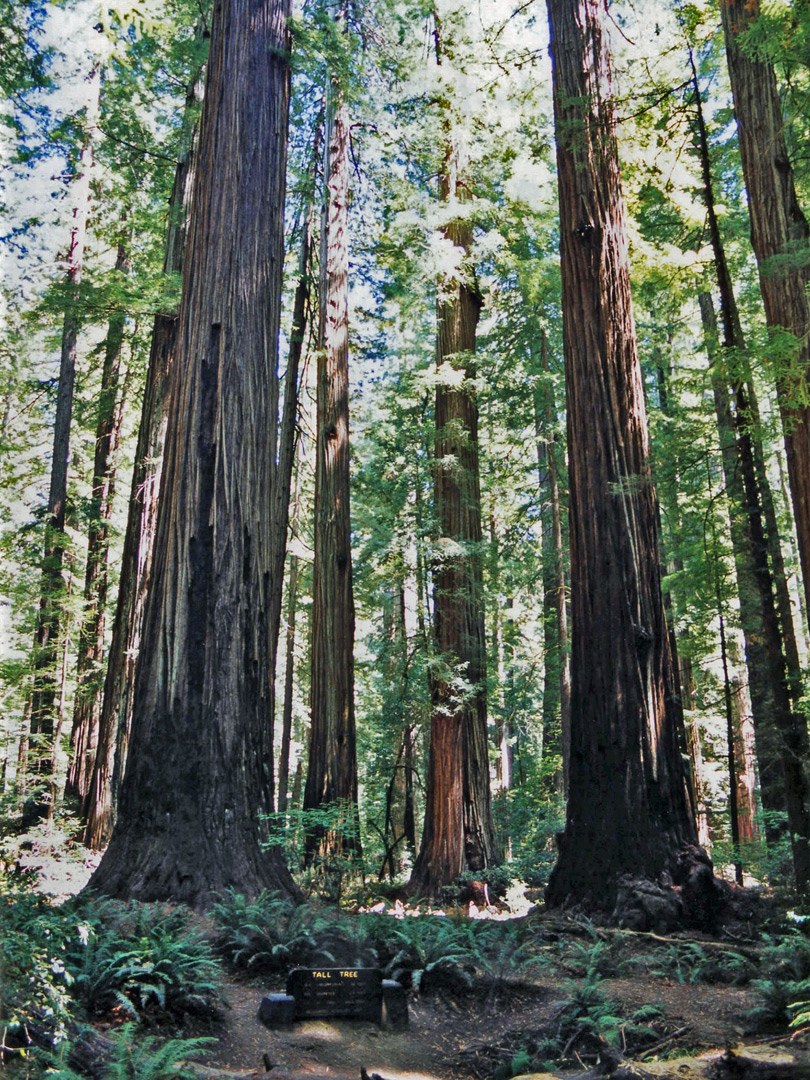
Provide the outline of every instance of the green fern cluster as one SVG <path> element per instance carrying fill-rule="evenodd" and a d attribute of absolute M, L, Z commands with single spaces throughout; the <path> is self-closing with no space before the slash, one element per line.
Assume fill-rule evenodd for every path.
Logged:
<path fill-rule="evenodd" d="M 797 1019 L 805 1012 L 804 1003 L 810 994 L 810 940 L 799 930 L 793 930 L 781 938 L 765 937 L 766 947 L 762 956 L 762 969 L 768 971 L 768 977 L 752 981 L 752 985 L 757 995 L 758 1002 L 747 1015 L 747 1019 L 756 1026 L 780 1025 L 787 1024 L 792 1018 Z"/>
<path fill-rule="evenodd" d="M 264 891 L 252 902 L 232 889 L 220 896 L 211 913 L 218 930 L 217 943 L 220 951 L 234 967 L 261 973 L 286 971 L 295 966 L 336 966 L 357 967 L 376 966 L 380 960 L 376 942 L 377 924 L 373 917 L 350 916 L 334 908 L 321 909 L 309 904 L 295 906 L 275 893 Z"/>
<path fill-rule="evenodd" d="M 112 901 L 96 901 L 85 906 L 85 918 L 68 951 L 67 963 L 73 979 L 73 993 L 90 1017 L 105 1015 L 119 1006 L 134 1019 L 146 1017 L 162 1022 L 182 1018 L 187 1014 L 198 1016 L 218 1016 L 220 1009 L 219 984 L 222 973 L 211 946 L 202 933 L 189 925 L 184 912 L 159 904 L 122 904 Z"/>
<path fill-rule="evenodd" d="M 134 1024 L 130 1021 L 112 1035 L 109 1056 L 98 1075 L 98 1080 L 195 1080 L 195 1073 L 186 1063 L 192 1059 L 200 1056 L 207 1046 L 217 1041 L 211 1038 L 174 1039 L 160 1040 L 154 1036 L 144 1036 L 138 1033 Z M 74 1058 L 74 1042 L 66 1039 L 59 1044 L 56 1050 L 42 1055 L 47 1080 L 84 1080 L 84 1075 L 76 1070 L 71 1063 Z"/>
<path fill-rule="evenodd" d="M 557 1017 L 557 1031 L 554 1040 L 545 1047 L 546 1052 L 556 1049 L 550 1056 L 554 1058 L 564 1058 L 577 1049 L 588 1049 L 596 1046 L 601 1038 L 614 1047 L 622 1041 L 623 1046 L 638 1049 L 656 1040 L 660 1035 L 649 1023 L 662 1018 L 662 1010 L 656 1005 L 643 1006 L 625 1017 L 620 1014 L 619 1007 L 606 996 L 602 988 L 602 978 L 592 971 L 579 982 L 567 980 L 570 997 L 561 1003 Z"/>
<path fill-rule="evenodd" d="M 468 922 L 458 923 L 451 919 L 431 916 L 419 916 L 401 920 L 390 936 L 389 945 L 394 950 L 385 969 L 387 977 L 393 978 L 416 991 L 431 991 L 442 988 L 458 991 L 472 987 L 477 950 L 473 927 Z"/>

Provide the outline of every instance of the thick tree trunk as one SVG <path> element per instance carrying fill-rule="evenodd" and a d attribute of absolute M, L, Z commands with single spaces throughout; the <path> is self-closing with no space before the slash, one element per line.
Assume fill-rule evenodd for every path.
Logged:
<path fill-rule="evenodd" d="M 789 477 L 806 599 L 810 597 L 810 407 L 803 403 L 803 386 L 810 362 L 810 307 L 807 294 L 810 272 L 806 255 L 810 230 L 797 198 L 787 146 L 774 65 L 747 53 L 739 41 L 761 12 L 759 0 L 722 0 L 721 9 L 731 84 L 738 127 L 740 152 L 751 221 L 751 239 L 759 267 L 760 283 L 768 326 L 774 331 L 787 330 L 796 337 L 791 363 L 777 361 L 777 386 L 783 425 Z"/>
<path fill-rule="evenodd" d="M 122 565 L 99 722 L 99 738 L 91 779 L 83 804 L 83 815 L 87 822 L 84 839 L 87 846 L 98 851 L 108 843 L 115 823 L 116 807 L 127 754 L 131 725 L 135 667 L 140 645 L 144 608 L 149 582 L 167 424 L 169 376 L 174 360 L 177 338 L 177 315 L 160 313 L 155 316 L 138 433 L 122 559 Z M 186 101 L 186 118 L 189 134 L 177 164 L 170 198 L 163 273 L 182 274 L 196 135 L 189 118 L 202 92 L 202 71 L 188 89 Z"/>
<path fill-rule="evenodd" d="M 321 251 L 321 288 L 317 384 L 315 508 L 312 626 L 311 717 L 308 763 L 303 807 L 307 810 L 336 805 L 335 829 L 311 831 L 306 845 L 309 858 L 318 850 L 332 854 L 360 849 L 356 827 L 358 788 L 354 708 L 354 601 L 353 596 L 349 483 L 350 460 L 349 443 L 348 232 L 349 128 L 345 91 L 335 79 L 329 86 L 325 168 L 325 204 Z"/>
<path fill-rule="evenodd" d="M 64 597 L 63 558 L 66 541 L 65 522 L 68 470 L 78 336 L 80 318 L 78 305 L 89 211 L 91 146 L 98 111 L 101 69 L 97 63 L 88 79 L 88 103 L 83 121 L 85 130 L 72 185 L 73 218 L 66 264 L 66 306 L 63 323 L 47 517 L 42 568 L 42 584 L 34 638 L 34 671 L 30 717 L 29 758 L 33 757 L 34 771 L 49 774 L 55 757 L 53 746 L 59 685 L 59 647 Z"/>
<path fill-rule="evenodd" d="M 275 500 L 278 393 L 277 360 L 283 261 L 283 221 L 289 85 L 289 4 L 283 0 L 223 0 L 214 13 L 169 413 L 172 419 L 167 440 L 152 573 L 137 669 L 129 755 L 121 789 L 120 812 L 110 844 L 90 885 L 105 894 L 148 900 L 171 899 L 202 907 L 214 893 L 230 886 L 252 897 L 266 886 L 294 896 L 297 892 L 277 847 L 267 848 L 266 816 L 272 812 L 272 746 L 270 739 L 273 673 L 270 666 L 271 518 Z"/>
<path fill-rule="evenodd" d="M 99 734 L 102 687 L 99 682 L 103 655 L 108 576 L 109 525 L 114 500 L 116 459 L 123 415 L 122 404 L 118 399 L 125 321 L 124 311 L 114 313 L 108 327 L 97 418 L 84 594 L 84 614 L 80 632 L 77 668 L 77 685 L 71 736 L 71 758 L 64 796 L 83 799 L 89 789 Z M 115 270 L 120 276 L 127 272 L 129 258 L 124 240 L 119 243 Z"/>
<path fill-rule="evenodd" d="M 674 870 L 679 852 L 697 840 L 678 740 L 682 717 L 677 698 L 661 591 L 657 502 L 650 474 L 645 404 L 631 306 L 628 253 L 614 132 L 615 119 L 604 0 L 549 0 L 559 187 L 569 461 L 571 558 L 571 765 L 567 823 L 547 892 L 548 903 L 585 902 L 601 908 L 612 903 L 621 874 L 657 878 L 664 869 Z"/>
<path fill-rule="evenodd" d="M 482 570 L 482 530 L 478 452 L 478 412 L 475 394 L 475 335 L 482 300 L 468 265 L 458 279 L 441 281 L 438 317 L 437 363 L 438 367 L 435 408 L 434 493 L 438 538 L 435 544 L 433 632 L 437 665 L 431 677 L 432 716 L 425 816 L 421 845 L 409 887 L 417 895 L 431 896 L 466 870 L 480 870 L 499 862 L 491 808 L 487 737 L 486 656 Z M 468 200 L 463 165 L 447 131 L 448 146 L 439 188 L 443 202 Z M 466 256 L 472 246 L 472 226 L 462 218 L 445 227 L 444 234 Z M 437 57 L 442 60 L 437 23 Z"/>

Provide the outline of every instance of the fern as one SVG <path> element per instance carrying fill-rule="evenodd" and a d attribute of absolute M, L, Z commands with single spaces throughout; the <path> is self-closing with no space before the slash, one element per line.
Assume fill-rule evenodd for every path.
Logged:
<path fill-rule="evenodd" d="M 217 1040 L 212 1038 L 170 1039 L 163 1041 L 155 1036 L 144 1036 L 137 1032 L 135 1023 L 125 1023 L 113 1036 L 110 1054 L 100 1074 L 101 1080 L 194 1080 L 196 1074 L 184 1064 L 189 1060 L 198 1057 Z M 74 1041 L 64 1040 L 55 1051 L 41 1054 L 46 1065 L 45 1074 L 51 1080 L 85 1080 L 70 1064 L 74 1050 Z"/>

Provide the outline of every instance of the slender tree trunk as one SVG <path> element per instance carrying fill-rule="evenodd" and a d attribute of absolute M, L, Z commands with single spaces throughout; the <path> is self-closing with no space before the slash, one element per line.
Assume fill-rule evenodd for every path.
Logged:
<path fill-rule="evenodd" d="M 769 560 L 769 545 L 764 532 L 751 425 L 751 409 L 744 382 L 738 379 L 735 386 L 736 414 L 732 417 L 725 374 L 715 372 L 713 383 L 727 489 L 731 505 L 731 527 L 755 723 L 757 728 L 763 803 L 768 810 L 786 804 L 797 886 L 803 892 L 810 882 L 810 821 L 807 786 L 802 767 L 808 748 L 806 724 L 792 709 L 782 635 L 776 610 Z M 745 358 L 746 347 L 716 215 L 708 144 L 696 68 L 690 53 L 706 207 L 721 299 L 724 349 Z M 710 298 L 704 293 L 699 300 L 709 342 L 717 338 Z"/>
<path fill-rule="evenodd" d="M 275 502 L 278 396 L 277 359 L 283 268 L 283 224 L 289 84 L 290 9 L 286 0 L 224 0 L 214 9 L 209 60 L 170 401 L 170 415 L 150 587 L 137 666 L 129 755 L 121 789 L 120 812 L 108 849 L 90 884 L 103 893 L 146 900 L 169 899 L 203 907 L 214 893 L 230 886 L 252 897 L 264 887 L 298 895 L 279 849 L 269 846 L 266 819 L 273 809 L 271 724 L 273 680 L 270 640 L 272 516 Z"/>
<path fill-rule="evenodd" d="M 567 821 L 546 899 L 555 906 L 574 900 L 605 908 L 615 899 L 617 879 L 624 873 L 656 879 L 665 868 L 677 874 L 679 855 L 697 840 L 679 744 L 682 716 L 677 698 L 661 591 L 657 501 L 650 473 L 646 413 L 631 305 L 628 252 L 615 137 L 615 118 L 604 0 L 549 0 L 560 210 L 569 462 L 571 565 L 571 766 Z"/>
<path fill-rule="evenodd" d="M 553 627 L 545 652 L 546 672 L 544 698 L 544 728 L 559 713 L 560 722 L 563 790 L 567 797 L 570 756 L 570 673 L 564 551 L 555 429 L 555 408 L 549 376 L 548 345 L 546 331 L 541 330 L 541 363 L 545 384 L 544 401 L 535 393 L 535 430 L 537 441 L 537 453 L 541 487 L 547 487 L 548 509 L 543 525 L 544 623 L 547 631 Z M 546 710 L 546 697 L 551 701 L 554 711 Z M 554 662 L 549 662 L 549 646 Z"/>
<path fill-rule="evenodd" d="M 121 311 L 114 314 L 108 326 L 97 419 L 84 595 L 84 614 L 80 632 L 76 695 L 71 736 L 71 759 L 64 796 L 83 799 L 88 790 L 98 742 L 102 688 L 99 683 L 103 653 L 108 576 L 109 523 L 112 511 L 115 487 L 115 461 L 123 415 L 118 398 L 125 323 L 125 313 Z M 115 269 L 120 276 L 127 272 L 128 258 L 126 244 L 123 239 L 119 244 Z"/>
<path fill-rule="evenodd" d="M 91 146 L 98 111 L 101 69 L 96 63 L 88 79 L 88 103 L 83 120 L 84 134 L 71 191 L 73 218 L 67 259 L 66 286 L 66 308 L 64 313 L 45 540 L 42 568 L 42 585 L 34 639 L 34 673 L 30 720 L 30 750 L 33 750 L 35 771 L 47 774 L 51 768 L 59 681 L 59 649 L 64 591 L 62 568 L 66 541 L 65 522 L 68 470 L 78 334 L 80 324 L 79 301 L 89 209 Z"/>
<path fill-rule="evenodd" d="M 287 591 L 285 667 L 281 743 L 279 757 L 278 810 L 282 815 L 288 812 L 288 798 L 290 755 L 292 736 L 294 677 L 295 671 L 296 621 L 297 620 L 299 563 L 298 556 L 291 552 L 289 564 Z M 301 444 L 299 440 L 299 457 L 292 515 L 292 534 L 294 538 L 298 534 L 300 511 L 300 473 L 302 466 Z"/>
<path fill-rule="evenodd" d="M 482 299 L 468 264 L 456 279 L 441 281 L 438 320 L 434 466 L 434 498 L 439 537 L 435 544 L 433 629 L 437 668 L 431 676 L 432 713 L 425 818 L 420 851 L 415 864 L 409 888 L 418 895 L 430 896 L 468 870 L 479 871 L 500 861 L 491 810 L 487 731 L 485 623 L 482 572 L 482 531 L 478 447 L 478 412 L 475 394 L 475 337 Z M 466 172 L 459 147 L 454 145 L 447 118 L 445 162 L 439 182 L 441 202 L 469 201 Z M 444 234 L 466 260 L 472 245 L 472 227 L 467 220 L 457 219 L 445 227 Z M 442 62 L 441 27 L 436 19 L 436 62 Z"/>
<path fill-rule="evenodd" d="M 810 869 L 807 846 L 808 829 L 807 794 L 801 764 L 806 749 L 807 735 L 801 718 L 794 714 L 788 693 L 786 673 L 759 509 L 751 482 L 753 467 L 749 441 L 735 428 L 728 391 L 722 378 L 714 378 L 713 384 L 727 494 L 730 502 L 730 525 L 752 705 L 763 806 L 772 815 L 787 808 L 797 886 L 805 889 Z M 717 332 L 708 294 L 701 294 L 700 301 L 708 341 Z M 772 822 L 766 831 L 770 843 L 778 841 L 780 830 Z"/>
<path fill-rule="evenodd" d="M 778 394 L 783 424 L 789 478 L 806 599 L 810 598 L 810 407 L 803 403 L 802 385 L 807 377 L 810 360 L 810 307 L 807 294 L 810 271 L 806 255 L 810 229 L 797 197 L 785 135 L 775 71 L 771 63 L 746 52 L 739 42 L 760 14 L 759 0 L 722 0 L 721 9 L 731 84 L 738 127 L 740 152 L 751 221 L 751 239 L 759 267 L 760 283 L 767 323 L 773 331 L 788 330 L 796 339 L 790 363 L 776 361 Z"/>
<path fill-rule="evenodd" d="M 107 845 L 114 827 L 119 790 L 126 760 L 131 726 L 135 668 L 140 645 L 145 602 L 149 584 L 168 415 L 169 377 L 174 361 L 177 338 L 177 313 L 155 315 L 134 463 L 122 560 L 122 566 L 99 721 L 99 739 L 91 778 L 81 811 L 87 822 L 84 839 L 87 847 L 98 850 Z M 202 70 L 187 90 L 185 123 L 189 134 L 177 165 L 170 197 L 163 274 L 181 274 L 183 269 L 186 229 L 194 167 L 196 132 L 191 117 L 202 91 Z"/>
<path fill-rule="evenodd" d="M 312 626 L 311 724 L 304 804 L 305 811 L 333 804 L 340 806 L 335 830 L 312 830 L 307 841 L 308 858 L 320 847 L 322 853 L 360 850 L 356 825 L 358 788 L 354 708 L 354 608 L 352 571 L 349 476 L 348 199 L 349 167 L 349 121 L 344 89 L 335 79 L 329 85 L 325 169 L 325 207 L 321 251 L 321 290 L 317 382 L 315 513 Z M 337 21 L 342 24 L 346 13 L 340 12 Z"/>

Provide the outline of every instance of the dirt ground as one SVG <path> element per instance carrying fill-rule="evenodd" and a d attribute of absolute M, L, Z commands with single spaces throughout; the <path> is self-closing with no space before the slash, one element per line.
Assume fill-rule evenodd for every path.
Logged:
<path fill-rule="evenodd" d="M 230 982 L 224 988 L 230 1007 L 218 1042 L 199 1069 L 201 1077 L 260 1076 L 272 1080 L 359 1080 L 361 1067 L 388 1080 L 456 1080 L 488 1074 L 487 1059 L 495 1045 L 511 1046 L 510 1033 L 539 1029 L 551 1021 L 565 992 L 559 981 L 550 979 L 494 996 L 483 988 L 458 1000 L 441 994 L 409 999 L 409 1029 L 394 1033 L 364 1022 L 309 1020 L 274 1030 L 265 1029 L 256 1015 L 262 996 L 271 989 L 258 983 Z M 669 1028 L 676 1034 L 672 1045 L 684 1048 L 720 1046 L 739 1041 L 744 1032 L 743 1016 L 753 1003 L 751 991 L 721 986 L 682 985 L 673 979 L 606 979 L 605 992 L 629 1012 L 642 1005 L 657 1004 L 663 1008 Z"/>

